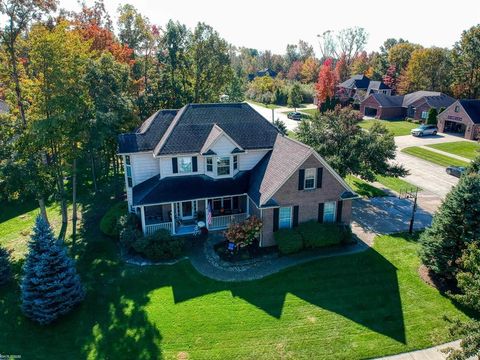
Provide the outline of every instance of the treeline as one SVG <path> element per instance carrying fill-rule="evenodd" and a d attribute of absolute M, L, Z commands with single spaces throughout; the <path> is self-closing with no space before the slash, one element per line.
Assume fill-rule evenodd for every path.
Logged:
<path fill-rule="evenodd" d="M 117 195 L 121 193 L 121 183 L 116 181 L 121 172 L 119 159 L 116 155 L 118 133 L 132 131 L 144 119 L 161 108 L 178 108 L 190 102 L 217 102 L 221 94 L 228 93 L 231 100 L 242 100 L 243 90 L 238 83 L 231 64 L 231 47 L 212 27 L 200 22 L 193 30 L 180 23 L 171 21 L 162 27 L 154 25 L 131 5 L 124 5 L 118 8 L 118 32 L 114 34 L 112 21 L 101 0 L 89 7 L 84 4 L 79 12 L 67 12 L 58 8 L 55 0 L 1 0 L 0 11 L 5 20 L 0 31 L 0 97 L 9 105 L 10 111 L 0 116 L 0 200 L 24 199 L 33 197 L 38 200 L 42 215 L 47 220 L 46 204 L 51 200 L 59 202 L 62 212 L 62 237 L 65 232 L 69 217 L 67 204 L 71 201 L 73 208 L 71 216 L 74 238 L 77 219 L 77 188 L 80 181 L 89 185 L 89 190 L 98 191 L 102 182 L 114 183 Z"/>

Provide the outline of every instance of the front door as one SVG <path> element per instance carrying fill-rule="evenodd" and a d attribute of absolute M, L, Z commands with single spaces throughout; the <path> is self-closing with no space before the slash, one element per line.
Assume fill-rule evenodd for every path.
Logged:
<path fill-rule="evenodd" d="M 183 201 L 185 202 L 181 202 L 180 211 L 181 212 L 180 215 L 183 221 L 184 220 L 192 219 L 194 214 L 193 213 L 193 201 Z"/>

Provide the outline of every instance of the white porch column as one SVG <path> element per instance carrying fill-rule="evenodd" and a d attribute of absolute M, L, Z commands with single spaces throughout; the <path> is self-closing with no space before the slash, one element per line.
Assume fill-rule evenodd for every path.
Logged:
<path fill-rule="evenodd" d="M 172 234 L 175 234 L 176 231 L 175 226 L 175 213 L 174 202 L 172 202 L 171 205 L 172 222 Z"/>
<path fill-rule="evenodd" d="M 249 200 L 248 196 L 245 195 L 246 203 L 246 214 L 249 215 L 250 209 L 249 210 L 250 205 L 249 204 Z"/>
<path fill-rule="evenodd" d="M 208 218 L 208 199 L 205 199 L 205 220 L 206 228 L 209 229 Z"/>
<path fill-rule="evenodd" d="M 145 215 L 145 211 L 144 206 L 141 206 L 141 220 L 143 232 L 144 235 L 146 235 L 146 228 Z"/>

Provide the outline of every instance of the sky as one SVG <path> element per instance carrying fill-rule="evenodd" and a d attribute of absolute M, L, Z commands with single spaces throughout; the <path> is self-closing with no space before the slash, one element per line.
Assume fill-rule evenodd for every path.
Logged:
<path fill-rule="evenodd" d="M 221 36 L 234 45 L 264 50 L 269 49 L 276 53 L 284 53 L 287 44 L 297 43 L 300 38 L 309 42 L 319 55 L 319 46 L 317 36 L 327 30 L 337 31 L 343 28 L 358 26 L 365 28 L 369 35 L 367 46 L 368 51 L 377 50 L 386 38 L 401 38 L 426 46 L 451 47 L 460 37 L 462 31 L 480 23 L 480 0 L 457 0 L 453 2 L 444 0 L 367 0 L 336 0 L 332 1 L 310 0 L 297 1 L 265 0 L 216 1 L 212 0 L 171 0 L 163 1 L 129 0 L 132 4 L 154 24 L 162 26 L 170 19 L 177 20 L 192 28 L 200 21 L 207 23 L 219 32 Z M 108 11 L 116 23 L 116 8 L 129 1 L 104 0 Z M 60 7 L 73 10 L 80 8 L 76 0 L 60 0 Z M 87 4 L 92 4 L 93 0 L 86 0 Z"/>

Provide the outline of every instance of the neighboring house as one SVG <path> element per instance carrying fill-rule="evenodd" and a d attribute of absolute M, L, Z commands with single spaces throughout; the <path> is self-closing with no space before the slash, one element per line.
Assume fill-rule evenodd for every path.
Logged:
<path fill-rule="evenodd" d="M 480 100 L 467 100 L 458 100 L 445 109 L 442 113 L 438 115 L 438 128 L 440 132 L 450 132 L 462 134 L 466 139 L 473 140 L 480 140 Z"/>
<path fill-rule="evenodd" d="M 312 220 L 350 224 L 351 214 L 351 200 L 357 197 L 339 175 L 311 148 L 301 143 L 281 135 L 276 128 L 246 103 L 224 104 L 189 104 L 178 110 L 161 110 L 145 121 L 135 133 L 119 135 L 119 155 L 123 157 L 129 210 L 140 216 L 144 233 L 151 233 L 162 228 L 168 229 L 172 234 L 188 234 L 194 231 L 197 219 L 207 219 L 207 227 L 211 230 L 226 229 L 231 222 L 241 222 L 254 213 L 264 224 L 260 240 L 261 246 L 275 245 L 273 233 L 278 229 L 294 227 L 299 223 Z"/>
<path fill-rule="evenodd" d="M 4 113 L 8 113 L 10 109 L 9 108 L 8 104 L 5 101 L 1 100 L 0 101 L 0 114 Z"/>
<path fill-rule="evenodd" d="M 363 115 L 383 119 L 403 119 L 407 117 L 419 120 L 426 120 L 430 108 L 436 108 L 438 111 L 442 108 L 446 108 L 453 103 L 455 99 L 445 94 L 439 92 L 423 91 L 419 91 L 404 95 L 391 96 L 381 93 L 373 93 L 360 103 L 360 111 Z"/>
<path fill-rule="evenodd" d="M 388 95 L 391 95 L 392 89 L 385 84 L 381 81 L 374 81 L 370 80 L 367 76 L 363 75 L 355 75 L 347 80 L 337 85 L 337 96 L 339 97 L 340 101 L 344 103 L 350 101 L 354 104 L 358 105 L 367 97 L 372 94 L 377 93 Z"/>
<path fill-rule="evenodd" d="M 269 68 L 265 68 L 267 69 L 260 70 L 254 73 L 252 73 L 248 74 L 248 80 L 251 81 L 258 77 L 268 76 L 274 78 L 277 76 L 277 72 Z"/>

